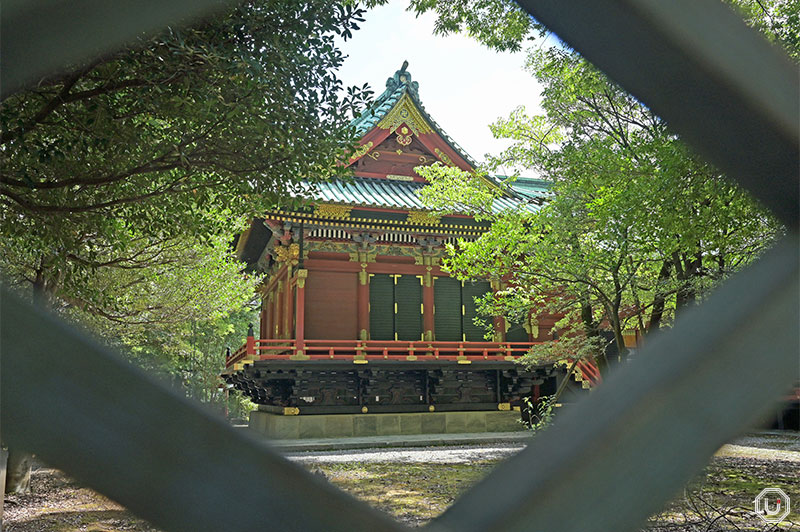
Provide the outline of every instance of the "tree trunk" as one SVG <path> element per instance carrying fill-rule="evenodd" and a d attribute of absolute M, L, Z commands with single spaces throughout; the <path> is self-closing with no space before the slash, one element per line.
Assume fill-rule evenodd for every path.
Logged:
<path fill-rule="evenodd" d="M 676 252 L 673 256 L 674 259 L 673 264 L 675 267 L 677 279 L 680 281 L 680 285 L 676 293 L 676 317 L 688 307 L 689 303 L 693 297 L 692 291 L 689 285 L 689 278 L 688 265 L 686 265 L 683 258 Z"/>
<path fill-rule="evenodd" d="M 617 345 L 619 362 L 620 362 L 626 358 L 628 354 L 628 350 L 624 343 L 624 339 L 621 327 L 621 322 L 619 316 L 619 308 L 621 303 L 618 299 L 610 310 L 608 318 L 614 334 L 615 341 Z"/>
<path fill-rule="evenodd" d="M 600 337 L 600 333 L 597 322 L 593 318 L 592 305 L 587 302 L 581 302 L 581 316 L 584 326 L 585 332 L 588 338 L 593 338 Z M 608 363 L 605 351 L 605 348 L 598 351 L 593 357 L 598 369 L 603 376 L 607 375 Z"/>
<path fill-rule="evenodd" d="M 665 307 L 666 297 L 662 291 L 657 287 L 654 299 L 649 322 L 646 334 L 649 335 L 653 332 L 659 330 Z M 668 280 L 671 272 L 672 263 L 666 259 L 662 264 L 658 277 L 658 282 L 659 284 Z"/>
<path fill-rule="evenodd" d="M 30 453 L 20 451 L 16 449 L 9 449 L 6 476 L 6 483 L 4 493 L 9 493 L 22 494 L 30 492 L 30 488 L 31 468 L 33 457 Z"/>
<path fill-rule="evenodd" d="M 555 393 L 550 400 L 552 404 L 556 403 L 566 388 L 570 378 L 578 363 L 579 359 L 575 358 L 572 362 L 568 369 L 564 379 Z"/>
<path fill-rule="evenodd" d="M 697 292 L 692 282 L 692 277 L 698 277 L 702 275 L 702 255 L 699 250 L 691 260 L 685 256 L 683 258 L 677 257 L 675 261 L 676 270 L 678 274 L 678 279 L 682 281 L 683 286 L 679 290 L 676 295 L 676 314 L 689 308 L 696 303 Z"/>

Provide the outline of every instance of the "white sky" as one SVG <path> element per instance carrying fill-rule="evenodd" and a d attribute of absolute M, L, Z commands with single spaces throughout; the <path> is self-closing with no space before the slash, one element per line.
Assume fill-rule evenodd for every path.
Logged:
<path fill-rule="evenodd" d="M 496 53 L 463 35 L 433 36 L 435 15 L 428 13 L 418 18 L 405 10 L 407 2 L 394 0 L 388 4 L 368 11 L 365 16 L 366 20 L 347 42 L 339 42 L 340 48 L 348 57 L 338 75 L 346 86 L 369 83 L 376 97 L 384 91 L 386 80 L 408 60 L 408 71 L 419 86 L 420 99 L 428 112 L 450 136 L 476 160 L 483 161 L 486 153 L 499 153 L 509 142 L 495 139 L 487 126 L 498 118 L 507 116 L 516 106 L 523 105 L 530 114 L 540 114 L 539 95 L 541 88 L 532 76 L 523 70 L 525 54 Z"/>

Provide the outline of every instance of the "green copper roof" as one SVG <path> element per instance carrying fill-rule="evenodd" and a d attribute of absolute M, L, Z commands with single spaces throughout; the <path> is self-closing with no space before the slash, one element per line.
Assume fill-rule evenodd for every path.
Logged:
<path fill-rule="evenodd" d="M 406 69 L 409 63 L 405 61 L 400 70 L 396 71 L 393 76 L 387 79 L 385 91 L 357 118 L 350 123 L 355 126 L 358 134 L 362 136 L 375 127 L 385 115 L 389 112 L 406 92 L 429 124 L 444 141 L 466 161 L 473 167 L 477 167 L 476 161 L 451 138 L 447 135 L 434 119 L 427 113 L 419 98 L 418 90 L 419 86 L 418 82 L 412 80 L 410 73 Z"/>
<path fill-rule="evenodd" d="M 507 183 L 515 193 L 530 198 L 547 198 L 550 194 L 551 183 L 545 180 L 533 178 L 519 177 L 512 181 L 507 181 Z M 495 176 L 498 180 L 505 181 L 508 176 Z"/>
<path fill-rule="evenodd" d="M 340 179 L 331 179 L 318 183 L 313 188 L 310 184 L 305 186 L 307 193 L 314 199 L 321 202 L 343 204 L 357 206 L 389 208 L 407 210 L 429 210 L 415 194 L 426 184 L 418 182 L 396 181 L 386 179 L 364 178 L 356 177 L 346 182 Z M 536 211 L 545 195 L 532 193 L 524 196 L 520 195 L 516 197 L 504 196 L 496 199 L 492 209 L 497 212 L 513 208 L 526 208 Z"/>

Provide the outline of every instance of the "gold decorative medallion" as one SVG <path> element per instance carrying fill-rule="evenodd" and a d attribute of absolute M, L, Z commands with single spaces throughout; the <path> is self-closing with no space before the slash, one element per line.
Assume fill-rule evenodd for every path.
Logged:
<path fill-rule="evenodd" d="M 396 139 L 398 143 L 402 146 L 407 146 L 411 144 L 412 140 L 412 135 L 404 135 L 399 132 L 398 131 Z M 407 128 L 402 128 L 405 129 Z"/>

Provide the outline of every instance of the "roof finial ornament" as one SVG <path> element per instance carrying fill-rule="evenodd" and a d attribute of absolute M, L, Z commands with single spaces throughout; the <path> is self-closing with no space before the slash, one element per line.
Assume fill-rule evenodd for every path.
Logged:
<path fill-rule="evenodd" d="M 405 84 L 405 87 L 413 96 L 418 97 L 418 83 L 411 80 L 411 76 L 407 69 L 409 63 L 406 59 L 402 65 L 401 69 L 395 72 L 394 76 L 388 79 L 387 78 L 386 87 L 390 90 L 394 90 L 399 88 Z"/>

